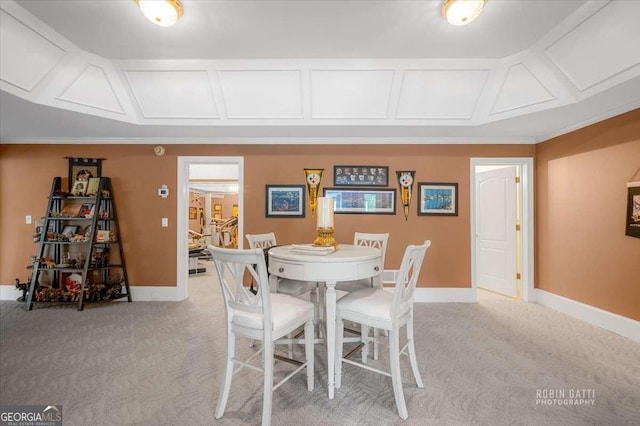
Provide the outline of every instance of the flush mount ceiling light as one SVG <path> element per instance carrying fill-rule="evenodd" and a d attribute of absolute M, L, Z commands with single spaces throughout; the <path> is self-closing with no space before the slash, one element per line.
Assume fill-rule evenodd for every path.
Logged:
<path fill-rule="evenodd" d="M 134 0 L 138 5 L 144 16 L 154 23 L 161 26 L 173 26 L 182 15 L 183 12 L 181 4 L 179 0 Z"/>
<path fill-rule="evenodd" d="M 442 14 L 450 24 L 457 26 L 465 25 L 477 18 L 482 11 L 487 0 L 445 0 L 442 6 Z"/>

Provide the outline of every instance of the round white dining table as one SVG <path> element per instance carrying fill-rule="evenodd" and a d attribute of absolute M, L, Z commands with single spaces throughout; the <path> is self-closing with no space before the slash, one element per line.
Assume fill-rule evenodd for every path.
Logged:
<path fill-rule="evenodd" d="M 369 278 L 382 274 L 383 270 L 381 251 L 377 248 L 349 245 L 340 245 L 337 250 L 329 254 L 306 254 L 295 250 L 293 245 L 272 247 L 269 251 L 269 273 L 283 278 L 324 283 L 326 288 L 325 295 L 326 317 L 326 339 L 328 382 L 328 393 L 329 399 L 333 399 L 335 386 L 335 361 L 336 283 L 338 282 Z"/>

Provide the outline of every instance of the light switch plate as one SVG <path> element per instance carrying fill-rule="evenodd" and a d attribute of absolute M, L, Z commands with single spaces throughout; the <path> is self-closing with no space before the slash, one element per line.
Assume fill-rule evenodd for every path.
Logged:
<path fill-rule="evenodd" d="M 168 227 L 168 218 L 162 218 L 162 227 Z"/>

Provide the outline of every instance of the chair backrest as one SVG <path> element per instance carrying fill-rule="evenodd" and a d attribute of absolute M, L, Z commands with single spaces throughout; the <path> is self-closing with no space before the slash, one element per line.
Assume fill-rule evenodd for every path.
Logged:
<path fill-rule="evenodd" d="M 396 318 L 403 313 L 409 311 L 413 302 L 413 297 L 418 278 L 427 249 L 431 246 L 431 241 L 427 240 L 421 245 L 409 245 L 405 250 L 399 272 L 396 278 L 396 282 L 393 296 L 392 309 L 392 318 Z"/>
<path fill-rule="evenodd" d="M 387 242 L 388 242 L 389 234 L 387 233 L 378 234 L 380 233 L 367 233 L 355 232 L 354 237 L 354 245 L 366 246 L 380 249 L 382 252 L 382 263 L 383 269 L 386 254 Z"/>
<path fill-rule="evenodd" d="M 247 234 L 246 237 L 248 241 L 250 249 L 260 248 L 263 249 L 272 247 L 277 245 L 276 240 L 275 234 L 272 232 L 268 233 L 260 234 Z"/>
<path fill-rule="evenodd" d="M 208 249 L 215 265 L 224 300 L 227 325 L 230 326 L 235 312 L 239 311 L 251 314 L 258 314 L 263 316 L 263 324 L 271 324 L 271 312 L 268 279 L 263 249 L 259 248 L 253 249 L 227 249 L 209 245 Z M 248 288 L 243 285 L 245 274 L 249 274 L 257 285 L 257 293 L 253 294 Z M 270 338 L 271 327 L 264 327 L 265 338 Z"/>

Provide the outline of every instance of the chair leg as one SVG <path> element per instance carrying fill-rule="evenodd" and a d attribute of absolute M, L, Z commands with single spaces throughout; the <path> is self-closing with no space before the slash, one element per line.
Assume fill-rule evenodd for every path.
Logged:
<path fill-rule="evenodd" d="M 362 361 L 363 364 L 366 364 L 369 352 L 369 347 L 370 339 L 369 335 L 370 331 L 370 327 L 365 325 L 361 325 L 361 340 L 364 345 L 361 351 Z"/>
<path fill-rule="evenodd" d="M 232 359 L 235 354 L 235 334 L 228 330 L 227 337 L 227 349 L 224 379 L 214 416 L 217 420 L 222 417 L 224 413 L 229 394 L 232 380 L 234 366 Z"/>
<path fill-rule="evenodd" d="M 293 343 L 291 342 L 287 344 L 288 348 L 288 358 L 292 359 L 293 357 Z M 295 338 L 295 333 L 293 332 L 288 335 L 288 338 L 292 340 L 293 339 Z"/>
<path fill-rule="evenodd" d="M 335 378 L 335 388 L 338 389 L 341 387 L 341 376 L 343 352 L 344 323 L 341 318 L 336 318 L 335 357 L 335 370 L 334 374 Z"/>
<path fill-rule="evenodd" d="M 263 344 L 264 348 L 263 353 L 264 381 L 263 398 L 263 406 L 262 425 L 266 426 L 270 425 L 272 406 L 273 384 L 274 356 L 274 343 L 265 341 Z"/>
<path fill-rule="evenodd" d="M 409 355 L 411 365 L 415 381 L 418 388 L 424 388 L 423 382 L 420 376 L 419 367 L 418 369 L 417 359 L 415 351 L 413 331 L 413 316 L 412 314 L 406 326 L 407 330 L 407 334 Z"/>
<path fill-rule="evenodd" d="M 373 330 L 373 338 L 374 354 L 373 358 L 374 360 L 378 360 L 379 356 L 379 350 L 378 337 L 380 334 L 380 330 L 375 328 Z"/>
<path fill-rule="evenodd" d="M 396 404 L 400 418 L 406 420 L 408 416 L 402 385 L 402 380 L 400 366 L 399 329 L 395 328 L 389 332 L 390 354 L 390 367 L 393 387 Z"/>
<path fill-rule="evenodd" d="M 314 391 L 314 325 L 312 320 L 309 320 L 305 325 L 305 356 L 307 364 L 306 373 L 307 371 L 307 385 L 309 391 Z"/>

